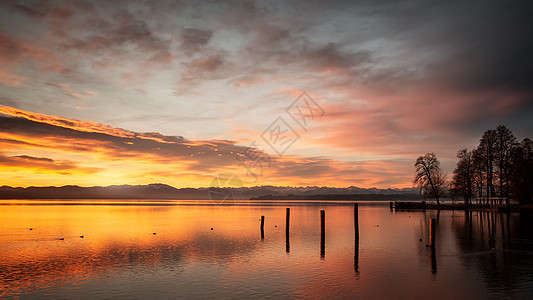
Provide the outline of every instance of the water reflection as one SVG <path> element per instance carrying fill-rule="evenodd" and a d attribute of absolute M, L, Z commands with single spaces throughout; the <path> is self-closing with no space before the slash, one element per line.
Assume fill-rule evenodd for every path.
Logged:
<path fill-rule="evenodd" d="M 359 240 L 357 239 L 355 239 L 354 246 L 354 269 L 356 277 L 358 277 L 359 273 Z"/>
<path fill-rule="evenodd" d="M 533 233 L 526 228 L 531 228 L 533 216 L 528 212 L 516 213 L 472 211 L 464 213 L 464 217 L 458 216 L 452 227 L 460 250 L 466 254 L 461 257 L 462 262 L 466 267 L 478 270 L 486 281 L 489 289 L 498 295 L 505 295 L 504 291 L 519 289 L 529 286 L 531 292 L 531 285 L 532 275 L 530 271 L 533 260 Z"/>
<path fill-rule="evenodd" d="M 251 297 L 272 298 L 399 298 L 481 298 L 494 297 L 529 298 L 533 293 L 533 220 L 530 214 L 462 211 L 390 212 L 388 204 L 362 203 L 357 209 L 351 205 L 302 205 L 287 207 L 283 205 L 224 206 L 188 205 L 145 206 L 35 205 L 0 206 L 0 297 L 31 296 L 37 297 L 45 295 L 56 298 L 107 298 L 112 297 L 145 298 L 247 298 Z M 435 230 L 436 247 L 429 247 L 429 221 L 432 217 L 438 221 Z M 316 246 L 320 239 L 320 257 Z M 256 225 L 262 229 L 259 237 Z"/>
<path fill-rule="evenodd" d="M 433 275 L 436 275 L 437 271 L 437 264 L 436 255 L 436 251 L 435 247 L 429 247 L 430 249 L 431 267 L 431 271 Z"/>

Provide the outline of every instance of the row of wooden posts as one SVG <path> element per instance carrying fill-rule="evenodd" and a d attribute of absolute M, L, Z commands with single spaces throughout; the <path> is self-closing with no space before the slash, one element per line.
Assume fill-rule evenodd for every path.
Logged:
<path fill-rule="evenodd" d="M 321 234 L 321 257 L 323 258 L 325 255 L 325 210 L 320 210 Z M 359 232 L 358 209 L 358 204 L 354 202 L 354 231 L 356 247 L 356 251 L 358 252 L 359 240 Z M 436 219 L 431 218 L 429 226 L 429 241 L 428 246 L 434 249 L 436 241 L 435 236 L 436 223 Z M 290 221 L 290 208 L 286 208 L 286 252 L 290 252 L 290 241 L 289 237 Z M 264 230 L 265 216 L 261 216 L 261 239 L 264 239 Z M 432 251 L 432 258 L 434 258 L 434 254 Z M 392 201 L 391 206 L 392 208 Z"/>
<path fill-rule="evenodd" d="M 434 247 L 435 245 L 435 233 L 436 219 L 430 219 L 429 232 L 429 246 Z M 358 242 L 359 238 L 359 233 L 358 210 L 358 204 L 354 202 L 353 208 L 354 206 L 354 228 L 355 238 Z M 325 210 L 320 210 L 321 230 L 321 237 L 325 237 Z M 290 219 L 290 208 L 286 208 L 286 236 L 289 237 Z M 261 216 L 261 238 L 264 239 L 264 226 L 265 216 Z M 392 207 L 392 201 L 391 204 Z"/>

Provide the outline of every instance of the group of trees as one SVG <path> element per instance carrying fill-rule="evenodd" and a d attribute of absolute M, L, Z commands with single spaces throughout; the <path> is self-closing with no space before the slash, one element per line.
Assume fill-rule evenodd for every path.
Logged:
<path fill-rule="evenodd" d="M 473 203 L 473 199 L 477 199 L 482 204 L 487 204 L 491 201 L 499 201 L 500 205 L 504 198 L 508 206 L 510 199 L 515 199 L 523 203 L 533 203 L 533 142 L 527 138 L 519 142 L 510 130 L 501 124 L 495 129 L 486 131 L 483 135 L 477 148 L 472 150 L 464 149 L 459 150 L 456 156 L 459 160 L 453 174 L 453 178 L 449 184 L 451 196 L 462 196 L 467 205 Z M 439 162 L 434 153 L 429 153 L 418 158 L 415 164 L 416 172 L 414 183 L 418 185 L 422 194 L 426 197 L 432 197 L 436 199 L 438 204 L 447 186 L 446 176 L 442 173 Z"/>

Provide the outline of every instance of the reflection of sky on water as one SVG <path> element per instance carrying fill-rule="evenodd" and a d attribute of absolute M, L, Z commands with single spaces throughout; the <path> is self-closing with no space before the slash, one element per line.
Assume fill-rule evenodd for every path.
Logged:
<path fill-rule="evenodd" d="M 441 297 L 524 297 L 533 294 L 533 236 L 526 228 L 531 228 L 531 216 L 473 212 L 467 215 L 463 212 L 389 212 L 388 204 L 381 206 L 359 204 L 360 248 L 354 248 L 353 206 L 349 205 L 297 205 L 291 207 L 290 252 L 286 252 L 285 227 L 285 205 L 249 206 L 137 206 L 77 205 L 73 206 L 37 205 L 0 206 L 0 295 L 45 295 L 70 298 L 75 297 L 215 297 L 339 297 L 360 296 L 376 298 L 436 296 Z M 429 218 L 438 219 L 436 254 L 433 261 L 427 242 Z M 325 258 L 321 258 L 320 209 L 326 210 Z M 260 237 L 260 215 L 265 215 L 265 240 Z"/>

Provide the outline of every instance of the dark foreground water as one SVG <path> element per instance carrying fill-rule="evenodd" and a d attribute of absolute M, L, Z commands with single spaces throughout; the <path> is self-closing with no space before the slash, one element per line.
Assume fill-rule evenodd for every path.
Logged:
<path fill-rule="evenodd" d="M 355 243 L 352 205 L 305 203 L 277 203 L 226 205 L 204 205 L 205 201 L 191 201 L 139 202 L 133 205 L 107 201 L 76 201 L 77 205 L 68 205 L 62 202 L 27 201 L 25 205 L 0 205 L 0 297 L 89 299 L 108 298 L 150 299 L 157 298 L 250 298 L 258 299 L 313 298 L 413 299 L 418 298 L 465 299 L 508 298 L 533 299 L 533 219 L 531 215 L 516 213 L 508 214 L 471 212 L 390 212 L 387 203 L 359 203 L 360 243 Z M 427 247 L 429 218 L 437 218 L 436 247 L 434 253 Z M 326 210 L 325 244 L 321 245 L 320 210 Z M 285 207 L 291 207 L 290 232 L 288 244 L 285 229 Z M 265 237 L 261 239 L 260 216 L 265 215 Z"/>

